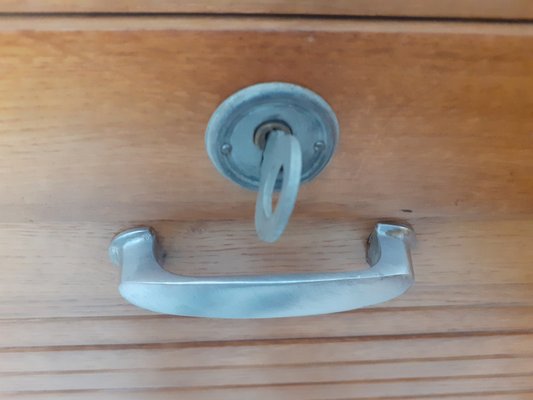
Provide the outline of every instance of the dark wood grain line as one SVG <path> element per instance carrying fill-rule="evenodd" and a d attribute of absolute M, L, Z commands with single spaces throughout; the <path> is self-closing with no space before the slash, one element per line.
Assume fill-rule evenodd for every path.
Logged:
<path fill-rule="evenodd" d="M 497 307 L 500 309 L 529 310 L 533 313 L 533 299 L 531 305 L 507 305 L 503 306 L 498 304 L 468 305 L 453 304 L 451 305 L 416 306 L 383 307 L 365 308 L 343 312 L 344 315 L 365 314 L 376 314 L 392 312 L 399 313 L 403 312 L 424 311 L 450 311 L 457 310 L 490 309 Z M 178 317 L 172 315 L 152 314 L 142 315 L 121 315 L 111 316 L 107 315 L 97 316 L 67 316 L 36 318 L 27 317 L 21 318 L 0 318 L 0 324 L 5 323 L 34 322 L 74 322 L 79 320 L 88 321 L 94 320 L 95 322 L 100 321 L 156 320 L 174 319 Z M 188 317 L 179 317 L 183 319 Z M 526 285 L 533 287 L 533 285 Z"/>
<path fill-rule="evenodd" d="M 533 377 L 533 374 L 499 374 L 497 375 L 481 375 L 473 377 L 447 377 L 415 378 L 383 379 L 385 380 L 373 379 L 342 381 L 325 381 L 316 383 L 305 382 L 283 383 L 256 384 L 248 385 L 244 384 L 236 385 L 215 385 L 180 387 L 169 386 L 154 388 L 139 388 L 131 387 L 127 388 L 97 389 L 53 390 L 49 391 L 45 390 L 5 392 L 0 393 L 11 395 L 38 394 L 42 393 L 53 394 L 76 393 L 99 392 L 105 391 L 112 392 L 134 392 L 140 390 L 150 392 L 155 392 L 165 390 L 177 390 L 185 392 L 219 389 L 228 390 L 274 387 L 300 387 L 320 385 L 339 385 L 363 383 L 376 384 L 406 382 L 448 381 L 453 380 L 487 379 L 496 378 L 508 378 Z"/>
<path fill-rule="evenodd" d="M 327 400 L 401 400 L 424 399 L 450 398 L 459 397 L 457 396 L 466 397 L 482 397 L 483 398 L 488 397 L 488 398 L 497 396 L 508 395 L 513 395 L 532 394 L 533 396 L 533 391 L 493 391 L 489 392 L 476 392 L 454 393 L 444 394 L 424 395 L 402 396 L 373 397 L 360 397 L 338 398 L 331 398 Z"/>
<path fill-rule="evenodd" d="M 290 368 L 311 368 L 323 366 L 351 366 L 364 365 L 387 364 L 396 364 L 416 362 L 468 361 L 483 360 L 500 360 L 527 359 L 531 358 L 533 363 L 533 353 L 526 353 L 524 354 L 501 354 L 482 356 L 460 356 L 416 358 L 404 358 L 380 360 L 346 361 L 323 362 L 303 363 L 291 363 L 283 364 L 279 363 L 263 364 L 243 364 L 223 365 L 191 367 L 177 367 L 145 368 L 141 367 L 137 368 L 122 368 L 110 369 L 102 368 L 96 369 L 41 371 L 0 372 L 0 376 L 53 375 L 97 374 L 102 373 L 134 372 L 151 371 L 199 371 L 222 370 L 228 370 L 244 368 L 255 369 Z M 468 375 L 471 377 L 483 377 L 483 375 Z"/>
<path fill-rule="evenodd" d="M 89 13 L 85 12 L 44 12 L 4 11 L 0 9 L 0 18 L 87 18 L 89 14 L 93 18 L 192 18 L 232 18 L 236 19 L 251 18 L 273 18 L 281 20 L 292 19 L 334 21 L 377 21 L 402 22 L 406 23 L 413 22 L 432 22 L 455 23 L 482 23 L 505 24 L 532 24 L 533 16 L 529 17 L 495 17 L 427 16 L 389 15 L 353 15 L 331 13 L 327 14 L 284 13 L 228 12 L 117 12 L 98 11 Z M 407 213 L 413 212 L 408 209 L 401 210 Z"/>
<path fill-rule="evenodd" d="M 441 19 L 454 18 L 469 19 L 512 19 L 527 20 L 533 18 L 533 11 L 525 0 L 453 1 L 404 0 L 399 5 L 389 1 L 350 1 L 336 0 L 279 2 L 274 0 L 231 1 L 227 0 L 205 0 L 190 2 L 132 0 L 126 1 L 115 1 L 111 3 L 100 1 L 87 1 L 81 2 L 50 0 L 31 1 L 3 0 L 0 4 L 0 12 L 21 15 L 36 13 L 43 14 L 82 15 L 99 15 L 103 14 L 136 16 L 140 14 L 153 15 L 191 14 L 198 15 L 204 14 L 223 15 L 230 14 L 247 16 L 258 15 L 268 15 L 300 17 L 305 16 L 335 16 L 406 17 Z"/>
<path fill-rule="evenodd" d="M 375 341 L 417 339 L 451 338 L 472 337 L 513 336 L 529 335 L 533 334 L 533 330 L 529 330 L 511 331 L 513 330 L 487 331 L 443 332 L 422 334 L 378 335 L 353 336 L 339 337 L 310 337 L 293 338 L 220 341 L 175 342 L 155 343 L 135 343 L 113 344 L 85 345 L 34 346 L 8 347 L 0 347 L 0 353 L 15 352 L 72 351 L 109 350 L 150 349 L 204 348 L 217 347 L 267 346 L 269 345 L 290 344 L 310 344 L 348 342 L 357 341 Z"/>

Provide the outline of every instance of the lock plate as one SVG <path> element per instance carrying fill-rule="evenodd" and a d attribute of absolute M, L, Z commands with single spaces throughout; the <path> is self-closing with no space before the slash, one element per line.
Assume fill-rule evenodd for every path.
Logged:
<path fill-rule="evenodd" d="M 301 144 L 302 156 L 301 182 L 305 183 L 313 179 L 323 170 L 330 160 L 335 150 L 339 134 L 338 122 L 334 112 L 325 100 L 317 94 L 305 88 L 290 83 L 273 82 L 253 85 L 237 92 L 220 104 L 209 121 L 206 132 L 206 149 L 211 160 L 219 172 L 230 180 L 247 189 L 258 191 L 263 153 L 255 135 L 258 129 L 270 123 L 286 125 Z M 282 182 L 280 176 L 275 185 L 275 190 L 280 190 Z"/>

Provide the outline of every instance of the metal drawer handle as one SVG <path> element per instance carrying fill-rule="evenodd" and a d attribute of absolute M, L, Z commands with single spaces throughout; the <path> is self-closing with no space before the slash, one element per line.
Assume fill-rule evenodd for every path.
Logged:
<path fill-rule="evenodd" d="M 154 231 L 146 226 L 122 232 L 113 239 L 109 251 L 112 262 L 122 268 L 120 292 L 125 299 L 139 307 L 161 313 L 188 316 L 222 318 L 265 318 L 303 316 L 339 312 L 368 306 L 390 300 L 402 294 L 413 284 L 414 278 L 410 250 L 415 241 L 415 233 L 409 225 L 378 223 L 368 241 L 367 258 L 370 268 L 361 271 L 334 273 L 316 273 L 285 275 L 211 277 L 195 277 L 176 275 L 161 268 L 162 253 Z"/>

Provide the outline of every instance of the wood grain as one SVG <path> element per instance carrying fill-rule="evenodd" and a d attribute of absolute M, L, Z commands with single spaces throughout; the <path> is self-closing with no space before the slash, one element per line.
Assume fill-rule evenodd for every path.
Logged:
<path fill-rule="evenodd" d="M 479 360 L 493 360 L 517 358 L 530 358 L 533 354 L 533 334 L 528 334 L 460 335 L 444 337 L 431 336 L 403 337 L 399 336 L 366 338 L 360 337 L 301 340 L 272 340 L 249 342 L 219 342 L 217 346 L 207 342 L 124 345 L 106 346 L 87 345 L 74 348 L 62 345 L 43 348 L 0 349 L 0 373 L 7 377 L 28 374 L 84 372 L 139 370 L 173 370 L 260 367 L 325 365 L 334 364 L 373 365 L 403 362 Z M 444 373 L 454 373 L 448 369 Z"/>
<path fill-rule="evenodd" d="M 220 343 L 216 346 L 199 344 L 138 346 L 128 349 L 108 349 L 88 346 L 73 350 L 63 347 L 44 350 L 2 351 L 0 359 L 0 388 L 6 396 L 29 398 L 42 398 L 97 395 L 111 398 L 127 394 L 131 396 L 168 396 L 172 395 L 214 398 L 236 395 L 243 399 L 254 388 L 263 397 L 264 391 L 277 390 L 281 396 L 290 396 L 295 389 L 303 390 L 298 398 L 309 398 L 319 383 L 323 383 L 327 399 L 337 384 L 345 391 L 347 382 L 366 392 L 364 398 L 393 396 L 388 390 L 408 391 L 410 386 L 416 385 L 415 393 L 426 396 L 437 391 L 441 396 L 475 390 L 479 393 L 486 393 L 478 386 L 480 381 L 489 386 L 501 385 L 492 395 L 507 391 L 524 396 L 523 390 L 529 390 L 524 379 L 531 375 L 533 335 L 508 335 L 441 338 L 431 337 L 419 338 L 362 339 L 354 338 L 337 341 L 273 341 L 233 345 Z M 509 385 L 517 385 L 513 390 Z"/>
<path fill-rule="evenodd" d="M 89 18 L 83 15 L 53 15 L 32 14 L 28 15 L 0 14 L 0 32 L 18 32 L 22 31 L 35 32 L 73 32 L 88 31 L 95 32 L 152 31 L 199 31 L 208 32 L 212 31 L 281 32 L 332 32 L 415 33 L 464 34 L 518 36 L 531 36 L 533 32 L 533 25 L 526 21 L 508 22 L 475 21 L 469 22 L 457 20 L 447 21 L 418 19 L 406 21 L 400 19 L 310 18 L 283 18 L 265 15 L 242 16 L 226 15 L 151 15 L 132 16 L 119 14 L 115 15 L 94 15 Z"/>
<path fill-rule="evenodd" d="M 533 358 L 501 358 L 490 360 L 458 360 L 397 362 L 389 364 L 334 364 L 318 365 L 312 364 L 292 366 L 269 366 L 261 365 L 254 367 L 223 367 L 206 369 L 198 368 L 173 370 L 173 369 L 153 369 L 87 372 L 83 371 L 74 371 L 70 373 L 13 374 L 4 376 L 0 385 L 0 390 L 8 392 L 18 392 L 22 387 L 26 391 L 38 391 L 45 385 L 48 391 L 89 390 L 113 390 L 127 388 L 131 390 L 154 389 L 164 387 L 179 387 L 183 391 L 206 386 L 210 387 L 282 385 L 293 385 L 312 382 L 314 384 L 324 383 L 361 382 L 387 383 L 388 381 L 414 380 L 418 383 L 433 380 L 453 380 L 500 375 L 510 378 L 519 375 L 533 375 Z M 443 371 L 450 371 L 443 377 Z"/>
<path fill-rule="evenodd" d="M 376 398 L 411 399 L 421 397 L 426 397 L 430 392 L 435 398 L 444 397 L 452 397 L 458 394 L 474 394 L 478 393 L 505 394 L 514 393 L 518 396 L 533 390 L 533 381 L 530 376 L 502 376 L 497 377 L 437 379 L 367 382 L 286 384 L 274 385 L 239 385 L 223 387 L 204 387 L 188 389 L 180 389 L 173 387 L 168 387 L 149 390 L 128 389 L 110 390 L 85 390 L 38 392 L 21 392 L 14 398 L 55 398 L 62 395 L 74 400 L 91 399 L 104 395 L 106 399 L 167 399 L 206 400 L 225 398 L 244 400 L 252 398 L 261 400 L 280 399 L 315 399 L 319 400 L 334 399 L 347 399 L 346 395 L 353 396 L 347 398 L 364 399 Z"/>
<path fill-rule="evenodd" d="M 46 223 L 0 224 L 0 247 L 2 251 L 2 275 L 7 278 L 0 280 L 0 319 L 57 317 L 150 315 L 121 300 L 117 293 L 118 271 L 107 259 L 107 247 L 114 234 L 124 228 L 136 225 L 137 221 L 114 223 Z M 417 283 L 408 293 L 386 304 L 387 308 L 454 307 L 531 306 L 533 291 L 532 249 L 530 242 L 533 232 L 532 219 L 503 221 L 475 220 L 468 221 L 430 220 L 411 220 L 418 234 L 418 246 L 413 252 Z M 252 217 L 247 221 L 144 221 L 156 229 L 168 254 L 166 268 L 177 273 L 196 275 L 228 275 L 235 274 L 343 271 L 365 267 L 365 241 L 375 221 L 329 221 L 294 219 L 282 240 L 275 245 L 261 244 L 255 237 Z"/>
<path fill-rule="evenodd" d="M 13 399 L 344 399 L 392 399 L 531 400 L 533 391 L 533 246 L 533 74 L 533 28 L 528 24 L 362 22 L 346 20 L 205 17 L 25 18 L 1 17 L 0 22 L 0 376 L 0 398 Z M 406 295 L 380 306 L 336 315 L 260 321 L 209 320 L 155 315 L 127 304 L 117 293 L 118 271 L 107 260 L 107 245 L 117 231 L 139 224 L 151 225 L 161 234 L 169 271 L 194 274 L 280 273 L 310 271 L 337 271 L 364 267 L 364 242 L 377 219 L 408 218 L 418 232 L 418 246 L 413 253 L 417 283 Z M 304 189 L 284 240 L 272 247 L 257 242 L 252 225 L 254 194 L 238 189 L 219 176 L 205 155 L 202 133 L 213 110 L 227 95 L 248 84 L 274 79 L 306 85 L 323 95 L 338 113 L 342 130 L 339 150 L 326 173 Z"/>
<path fill-rule="evenodd" d="M 105 245 L 119 225 L 111 223 L 33 223 L 0 225 L 0 248 L 9 250 L 2 268 L 0 339 L 0 397 L 29 399 L 58 398 L 146 398 L 246 398 L 253 392 L 262 397 L 339 399 L 357 392 L 356 398 L 389 398 L 401 394 L 400 398 L 480 396 L 490 387 L 493 398 L 527 398 L 533 363 L 533 312 L 530 263 L 531 220 L 471 220 L 425 219 L 412 221 L 420 236 L 414 259 L 418 283 L 403 297 L 375 308 L 328 316 L 258 321 L 232 321 L 155 316 L 122 302 L 116 289 L 118 271 L 105 260 Z M 295 254 L 305 254 L 313 268 L 340 266 L 330 261 L 352 258 L 359 266 L 364 253 L 362 243 L 371 221 L 353 225 L 343 222 L 297 221 L 274 253 L 271 247 L 256 244 L 250 228 L 240 221 L 185 222 L 173 221 L 153 221 L 169 250 L 168 265 L 172 270 L 206 265 L 199 273 L 226 273 L 231 260 L 243 259 L 253 268 L 269 268 L 281 272 L 304 267 Z"/>
<path fill-rule="evenodd" d="M 220 101 L 243 86 L 266 81 L 295 82 L 315 90 L 331 103 L 339 118 L 342 130 L 340 147 L 328 169 L 315 181 L 302 189 L 296 214 L 304 217 L 346 219 L 397 217 L 500 217 L 530 215 L 533 211 L 533 138 L 533 55 L 533 36 L 511 34 L 448 34 L 432 30 L 397 33 L 359 31 L 357 21 L 341 25 L 348 32 L 301 32 L 295 22 L 283 26 L 284 31 L 229 31 L 230 19 L 222 30 L 202 31 L 202 24 L 181 31 L 63 32 L 5 32 L 0 35 L 0 111 L 3 117 L 0 129 L 0 181 L 4 187 L 0 203 L 0 221 L 58 220 L 69 221 L 221 219 L 246 218 L 253 213 L 254 194 L 232 186 L 216 172 L 205 153 L 203 132 L 209 118 Z"/>
<path fill-rule="evenodd" d="M 400 1 L 384 0 L 296 0 L 289 1 L 271 0 L 206 0 L 186 1 L 158 0 L 116 0 L 112 2 L 101 0 L 70 1 L 66 0 L 0 0 L 0 12 L 17 13 L 193 13 L 213 13 L 262 14 L 364 16 L 410 17 L 453 18 L 514 19 L 533 19 L 533 4 L 527 0 L 405 0 Z"/>
<path fill-rule="evenodd" d="M 533 306 L 523 307 L 495 307 L 429 308 L 400 310 L 392 309 L 369 309 L 325 316 L 296 319 L 278 319 L 270 321 L 254 320 L 235 321 L 231 320 L 190 319 L 160 316 L 73 318 L 1 321 L 2 336 L 0 340 L 0 348 L 18 349 L 22 347 L 77 346 L 95 345 L 106 346 L 111 350 L 118 345 L 136 345 L 140 343 L 213 342 L 216 346 L 220 338 L 229 341 L 281 339 L 301 340 L 328 337 L 342 338 L 356 336 L 370 337 L 374 336 L 447 335 L 530 333 L 533 325 Z"/>

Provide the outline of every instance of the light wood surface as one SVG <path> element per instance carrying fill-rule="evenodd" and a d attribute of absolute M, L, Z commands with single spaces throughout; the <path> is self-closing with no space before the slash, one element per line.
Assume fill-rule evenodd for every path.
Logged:
<path fill-rule="evenodd" d="M 528 0 L 293 0 L 289 1 L 277 0 L 193 0 L 184 1 L 166 0 L 117 0 L 113 1 L 97 0 L 0 0 L 0 12 L 17 13 L 169 13 L 264 14 L 362 16 L 413 17 L 450 18 L 515 19 L 533 19 L 533 4 Z"/>
<path fill-rule="evenodd" d="M 202 31 L 202 23 L 182 31 L 56 32 L 7 32 L 0 34 L 0 112 L 3 117 L 0 140 L 0 180 L 4 185 L 0 203 L 0 221 L 13 222 L 36 220 L 56 221 L 159 220 L 251 218 L 255 195 L 235 187 L 220 176 L 209 161 L 204 148 L 204 130 L 210 115 L 222 100 L 243 86 L 266 81 L 287 81 L 307 86 L 322 95 L 338 114 L 341 128 L 340 146 L 329 168 L 314 182 L 302 188 L 295 215 L 319 219 L 347 219 L 395 217 L 501 217 L 531 215 L 533 128 L 533 63 L 531 35 L 475 33 L 461 34 L 439 33 L 437 24 L 432 31 L 380 32 L 358 31 L 358 21 L 351 22 L 351 31 L 331 32 L 301 32 L 297 22 L 281 25 L 283 32 L 228 30 L 232 21 L 228 19 L 221 30 Z M 374 30 L 388 24 L 373 24 Z"/>
<path fill-rule="evenodd" d="M 187 343 L 169 343 L 97 346 L 93 344 L 75 347 L 26 348 L 22 351 L 2 349 L 0 361 L 0 372 L 6 377 L 28 374 L 59 373 L 66 371 L 91 372 L 97 373 L 103 369 L 114 371 L 154 369 L 183 370 L 198 368 L 246 367 L 255 368 L 263 366 L 301 366 L 308 365 L 349 364 L 373 367 L 389 363 L 434 361 L 493 360 L 532 357 L 533 334 L 482 334 L 437 336 L 433 335 L 400 337 L 396 336 L 368 338 L 362 337 L 312 339 L 308 340 L 294 339 L 239 342 L 219 341 L 216 347 L 213 342 Z M 395 374 L 406 374 L 398 369 Z M 456 374 L 451 370 L 445 370 L 449 374 Z M 479 374 L 476 370 L 467 375 Z M 491 368 L 487 364 L 482 368 Z M 421 370 L 419 374 L 428 374 Z"/>
<path fill-rule="evenodd" d="M 477 21 L 467 22 L 459 20 L 444 21 L 433 20 L 373 19 L 339 18 L 328 19 L 318 18 L 284 18 L 266 15 L 241 16 L 227 15 L 189 15 L 185 16 L 161 15 L 152 16 L 148 15 L 137 16 L 119 15 L 94 16 L 54 14 L 50 15 L 34 14 L 27 15 L 9 14 L 0 14 L 0 32 L 18 32 L 22 31 L 35 32 L 88 32 L 161 31 L 171 31 L 175 33 L 184 31 L 219 32 L 234 32 L 279 33 L 316 33 L 320 32 L 335 33 L 379 33 L 383 34 L 398 33 L 425 34 L 458 34 L 501 36 L 518 36 L 527 37 L 533 35 L 533 24 L 526 22 L 501 22 Z"/>
<path fill-rule="evenodd" d="M 137 225 L 135 221 L 112 223 L 48 223 L 0 224 L 0 247 L 2 251 L 2 273 L 9 278 L 0 280 L 0 318 L 15 320 L 11 347 L 18 341 L 19 317 L 34 325 L 34 318 L 93 317 L 104 316 L 115 317 L 150 314 L 123 302 L 117 294 L 118 270 L 107 261 L 107 247 L 114 234 L 124 228 Z M 530 220 L 485 221 L 411 220 L 418 234 L 418 244 L 413 253 L 417 283 L 408 293 L 389 303 L 384 307 L 424 314 L 428 311 L 419 307 L 436 307 L 445 313 L 448 307 L 457 307 L 456 312 L 466 314 L 461 307 L 479 307 L 480 319 L 484 319 L 483 313 L 493 307 L 531 307 L 533 287 L 533 248 L 529 245 L 533 234 L 533 226 Z M 199 221 L 195 222 L 165 221 L 148 221 L 159 233 L 168 256 L 165 266 L 171 271 L 194 275 L 264 274 L 315 271 L 346 271 L 365 267 L 364 243 L 373 226 L 373 221 L 306 221 L 299 217 L 292 221 L 283 239 L 275 245 L 262 244 L 256 239 L 252 219 L 245 221 Z M 368 328 L 357 323 L 348 332 L 375 333 L 380 329 L 368 324 L 372 332 L 363 331 Z M 386 325 L 389 315 L 377 313 L 368 315 L 379 317 Z M 433 320 L 435 324 L 442 328 L 447 321 Z M 0 339 L 7 339 L 7 327 Z M 516 323 L 527 324 L 531 321 L 527 319 Z M 27 335 L 33 335 L 33 329 L 27 329 Z M 169 335 L 186 333 L 167 331 Z M 46 340 L 62 340 L 45 336 Z M 279 326 L 291 323 L 283 320 Z M 473 323 L 467 320 L 455 323 Z M 215 332 L 206 332 L 207 338 Z M 204 322 L 190 320 L 192 324 Z"/>
<path fill-rule="evenodd" d="M 115 371 L 95 373 L 85 372 L 75 372 L 71 374 L 36 374 L 9 376 L 1 383 L 10 393 L 23 386 L 26 393 L 39 390 L 44 385 L 49 388 L 48 395 L 59 392 L 76 391 L 83 385 L 84 392 L 101 391 L 112 392 L 116 390 L 127 393 L 120 393 L 118 398 L 126 398 L 133 393 L 134 398 L 140 398 L 145 391 L 145 398 L 151 398 L 149 392 L 166 392 L 164 388 L 180 386 L 181 391 L 171 390 L 176 397 L 188 399 L 218 398 L 232 394 L 241 399 L 250 398 L 253 392 L 261 399 L 270 399 L 275 394 L 288 399 L 308 396 L 312 389 L 315 393 L 313 398 L 330 399 L 333 394 L 342 395 L 353 391 L 371 397 L 400 395 L 407 396 L 427 395 L 428 390 L 440 395 L 453 394 L 456 389 L 466 391 L 487 388 L 500 391 L 533 390 L 533 385 L 528 376 L 533 375 L 533 358 L 509 358 L 511 359 L 451 361 L 399 362 L 390 364 L 342 365 L 329 364 L 318 366 L 312 364 L 292 367 L 269 366 L 180 370 L 163 370 Z M 447 369 L 453 372 L 443 378 L 437 374 Z M 426 374 L 421 377 L 418 370 L 423 370 Z M 495 379 L 491 378 L 494 374 L 502 375 Z M 109 398 L 114 398 L 110 392 Z"/>
<path fill-rule="evenodd" d="M 369 382 L 305 384 L 273 385 L 237 385 L 225 387 L 204 387 L 181 390 L 174 388 L 161 388 L 149 390 L 136 389 L 124 390 L 84 390 L 40 392 L 36 394 L 29 392 L 17 394 L 15 398 L 55 399 L 65 392 L 69 399 L 80 400 L 99 398 L 104 395 L 106 399 L 136 399 L 143 400 L 148 398 L 157 400 L 166 399 L 205 400 L 219 399 L 223 398 L 243 400 L 252 398 L 261 400 L 280 399 L 287 400 L 309 398 L 320 400 L 333 399 L 340 399 L 347 394 L 351 394 L 350 399 L 356 398 L 400 399 L 405 400 L 409 399 L 428 398 L 425 394 L 429 391 L 438 395 L 429 398 L 453 398 L 457 395 L 468 394 L 469 398 L 484 399 L 487 394 L 493 398 L 500 399 L 499 395 L 509 396 L 514 394 L 513 399 L 531 399 L 530 394 L 533 384 L 529 376 L 507 376 L 489 379 L 484 378 L 409 380 Z M 481 393 L 480 397 L 476 397 L 476 392 Z"/>
<path fill-rule="evenodd" d="M 0 24 L 0 395 L 1 399 L 270 399 L 385 399 L 528 400 L 533 398 L 533 82 L 532 27 L 527 24 L 406 23 L 256 18 L 2 18 Z M 364 241 L 377 220 L 385 218 L 409 219 L 418 233 L 418 245 L 413 254 L 417 284 L 403 296 L 380 306 L 329 316 L 253 321 L 210 320 L 155 315 L 129 305 L 117 294 L 118 270 L 107 261 L 107 246 L 115 232 L 142 223 L 155 227 L 168 253 L 167 268 L 176 272 L 215 275 L 345 270 L 364 267 Z M 239 189 L 220 177 L 205 155 L 203 131 L 219 101 L 243 86 L 272 79 L 303 84 L 323 95 L 337 112 L 342 128 L 339 151 L 325 173 L 302 190 L 293 220 L 281 242 L 273 246 L 257 242 L 253 226 L 254 194 Z"/>

